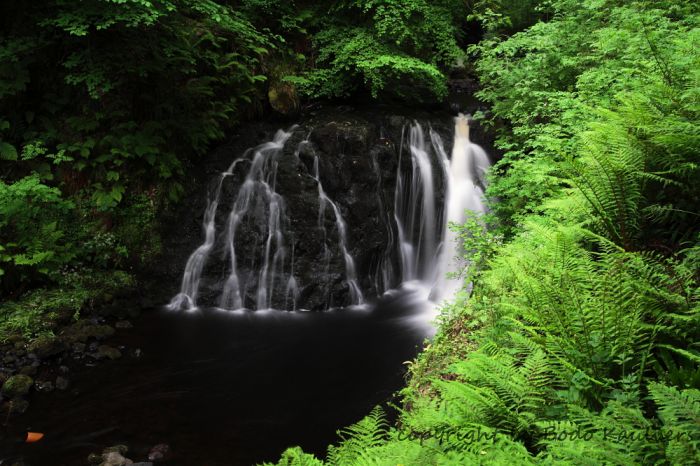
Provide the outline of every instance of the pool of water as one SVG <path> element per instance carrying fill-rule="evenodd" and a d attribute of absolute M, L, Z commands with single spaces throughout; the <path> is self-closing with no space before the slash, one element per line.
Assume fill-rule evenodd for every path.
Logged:
<path fill-rule="evenodd" d="M 405 382 L 406 362 L 413 358 L 430 332 L 428 304 L 407 292 L 400 292 L 367 309 L 342 309 L 320 313 L 272 311 L 228 312 L 212 309 L 191 313 L 152 310 L 137 320 L 134 329 L 122 330 L 109 343 L 128 347 L 121 359 L 70 373 L 69 391 L 33 394 L 29 411 L 2 428 L 4 438 L 0 440 L 0 465 L 22 458 L 29 465 L 74 466 L 86 463 L 87 454 L 121 442 L 130 446 L 129 457 L 135 461 L 145 461 L 150 446 L 167 442 L 173 455 L 166 464 L 194 466 L 247 465 L 276 460 L 286 447 L 297 445 L 322 456 L 327 445 L 336 441 L 336 430 L 359 420 L 377 404 L 389 402 Z M 10 440 L 29 430 L 46 433 L 42 441 L 30 445 Z M 133 357 L 133 349 L 140 348 L 141 357 Z"/>

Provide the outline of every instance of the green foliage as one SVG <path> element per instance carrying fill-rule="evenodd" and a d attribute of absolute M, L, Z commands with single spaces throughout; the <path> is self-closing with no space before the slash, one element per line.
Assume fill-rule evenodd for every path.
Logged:
<path fill-rule="evenodd" d="M 28 338 L 54 330 L 57 322 L 61 321 L 65 322 L 66 318 L 77 318 L 82 311 L 88 310 L 104 302 L 104 298 L 134 286 L 134 277 L 124 272 L 119 271 L 105 272 L 98 269 L 89 269 L 73 270 L 68 269 L 61 271 L 57 287 L 32 290 L 17 300 L 0 303 L 0 342 L 12 335 L 21 334 Z"/>
<path fill-rule="evenodd" d="M 213 1 L 90 1 L 78 3 L 66 1 L 31 3 L 2 7 L 3 15 L 16 21 L 15 26 L 3 33 L 0 54 L 11 58 L 0 73 L 0 111 L 7 119 L 0 153 L 4 159 L 16 160 L 17 148 L 40 141 L 49 151 L 62 155 L 60 169 L 53 169 L 63 182 L 71 183 L 70 190 L 87 188 L 95 207 L 104 211 L 112 209 L 121 202 L 127 189 L 146 183 L 165 182 L 170 185 L 168 194 L 174 199 L 181 189 L 175 176 L 182 173 L 183 160 L 206 151 L 209 143 L 223 137 L 224 131 L 250 101 L 263 77 L 254 72 L 268 42 L 249 21 L 230 7 Z M 33 165 L 46 159 L 45 154 L 34 154 Z M 27 170 L 27 164 L 21 164 L 16 170 Z"/>
<path fill-rule="evenodd" d="M 354 436 L 328 452 L 330 465 L 347 444 L 351 464 L 564 464 L 568 465 L 697 464 L 700 460 L 700 326 L 698 190 L 700 116 L 697 107 L 700 12 L 695 3 L 662 1 L 562 0 L 539 2 L 533 18 L 523 14 L 520 2 L 486 0 L 477 5 L 475 13 L 487 30 L 486 38 L 474 48 L 482 86 L 481 97 L 491 104 L 491 114 L 480 116 L 500 131 L 497 145 L 506 153 L 493 172 L 489 188 L 495 220 L 471 218 L 457 229 L 465 243 L 465 256 L 475 268 L 464 277 L 472 286 L 467 300 L 463 294 L 443 311 L 438 335 L 410 367 L 412 380 L 403 392 L 405 407 L 396 428 L 375 427 L 373 433 L 354 429 Z"/>
<path fill-rule="evenodd" d="M 637 180 L 637 189 L 655 190 L 660 193 L 676 192 L 669 184 L 684 179 L 697 168 L 697 134 L 691 122 L 698 109 L 693 97 L 697 92 L 697 68 L 698 15 L 693 2 L 599 1 L 576 2 L 562 1 L 546 2 L 546 17 L 553 17 L 509 37 L 497 34 L 499 28 L 483 18 L 486 27 L 495 32 L 470 50 L 479 57 L 476 63 L 482 86 L 479 96 L 491 104 L 492 120 L 501 121 L 497 144 L 505 153 L 494 172 L 488 195 L 496 199 L 493 208 L 507 227 L 514 227 L 521 217 L 536 210 L 543 200 L 556 194 L 562 186 L 563 169 L 556 163 L 577 156 L 581 144 L 588 146 L 591 163 L 595 163 L 595 152 L 618 150 L 616 164 L 637 163 L 652 164 L 644 180 Z M 671 206 L 664 197 L 657 206 L 636 206 L 651 212 L 677 215 L 688 206 Z M 497 2 L 504 5 L 500 13 L 507 14 L 512 2 Z M 643 222 L 636 226 L 625 225 L 620 228 L 629 228 L 645 230 Z M 685 204 L 687 199 L 678 199 L 677 204 Z M 621 189 L 629 189 L 628 180 Z M 609 139 L 616 146 L 606 146 Z M 635 177 L 633 169 L 626 176 Z M 587 128 L 591 133 L 580 135 Z"/>
<path fill-rule="evenodd" d="M 59 190 L 42 184 L 36 175 L 23 178 L 15 183 L 9 184 L 0 181 L 0 236 L 2 240 L 0 247 L 0 279 L 1 289 L 8 291 L 21 288 L 25 283 L 49 278 L 60 267 L 73 259 L 74 253 L 64 235 L 65 224 L 73 205 L 70 201 L 63 199 Z"/>
<path fill-rule="evenodd" d="M 267 34 L 260 33 L 244 14 L 224 2 L 181 0 L 88 0 L 80 2 L 52 1 L 3 3 L 0 7 L 0 204 L 0 289 L 3 297 L 18 297 L 33 287 L 58 285 L 64 267 L 128 268 L 144 264 L 158 253 L 160 247 L 155 224 L 155 211 L 182 195 L 182 176 L 193 161 L 235 124 L 262 89 L 261 58 L 273 44 Z"/>
<path fill-rule="evenodd" d="M 444 98 L 447 92 L 445 71 L 462 64 L 465 56 L 457 44 L 463 19 L 464 4 L 450 0 L 434 2 L 419 0 L 404 2 L 388 0 L 368 1 L 336 1 L 328 8 L 318 7 L 317 14 L 325 18 L 312 26 L 314 47 L 317 51 L 308 70 L 301 74 L 286 78 L 308 96 L 330 98 L 347 97 L 363 88 L 367 89 L 373 98 L 399 97 L 413 101 L 432 101 Z"/>

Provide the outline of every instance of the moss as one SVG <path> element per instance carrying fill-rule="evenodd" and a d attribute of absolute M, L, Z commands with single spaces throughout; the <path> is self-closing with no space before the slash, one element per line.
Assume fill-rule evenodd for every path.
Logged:
<path fill-rule="evenodd" d="M 98 271 L 91 269 L 83 269 L 79 271 L 63 272 L 61 281 L 57 287 L 48 289 L 37 289 L 25 295 L 18 300 L 0 303 L 0 341 L 7 341 L 18 334 L 28 339 L 54 331 L 72 317 L 77 319 L 80 313 L 103 304 L 105 298 L 132 288 L 135 282 L 133 276 L 123 271 Z"/>
<path fill-rule="evenodd" d="M 27 348 L 30 353 L 34 353 L 36 356 L 42 359 L 50 357 L 61 353 L 66 349 L 64 344 L 56 336 L 46 334 L 39 337 L 29 344 L 28 348 Z"/>
<path fill-rule="evenodd" d="M 3 395 L 12 398 L 23 395 L 29 392 L 34 382 L 32 378 L 26 375 L 20 374 L 11 377 L 6 380 L 2 387 L 2 391 Z"/>

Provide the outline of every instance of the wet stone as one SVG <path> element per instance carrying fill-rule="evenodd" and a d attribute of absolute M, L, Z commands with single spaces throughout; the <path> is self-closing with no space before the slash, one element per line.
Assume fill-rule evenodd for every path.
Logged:
<path fill-rule="evenodd" d="M 122 320 L 124 321 L 120 321 L 116 322 L 115 327 L 118 329 L 128 329 L 133 327 L 133 326 L 131 322 L 127 320 Z"/>
<path fill-rule="evenodd" d="M 86 347 L 87 346 L 83 343 L 79 342 L 75 343 L 74 343 L 72 348 L 74 353 L 82 353 L 85 351 Z"/>
<path fill-rule="evenodd" d="M 69 386 L 69 380 L 66 378 L 59 376 L 56 379 L 55 383 L 55 387 L 59 390 L 66 390 Z"/>
<path fill-rule="evenodd" d="M 29 376 L 33 376 L 36 375 L 37 371 L 37 366 L 31 365 L 27 366 L 25 366 L 20 369 L 18 373 Z"/>
<path fill-rule="evenodd" d="M 108 447 L 103 450 L 103 454 L 107 454 L 111 452 L 116 452 L 122 455 L 124 455 L 129 452 L 128 446 L 121 444 L 120 444 Z"/>
<path fill-rule="evenodd" d="M 66 348 L 63 342 L 58 338 L 54 336 L 40 336 L 28 345 L 28 352 L 35 354 L 38 358 L 45 359 L 62 353 Z"/>
<path fill-rule="evenodd" d="M 100 466 L 129 466 L 133 465 L 133 461 L 125 457 L 121 454 L 113 451 L 114 452 L 104 453 L 102 456 L 103 461 Z"/>
<path fill-rule="evenodd" d="M 54 384 L 50 381 L 35 381 L 34 388 L 39 392 L 52 392 L 54 389 Z"/>
<path fill-rule="evenodd" d="M 7 403 L 7 410 L 10 415 L 20 415 L 26 412 L 29 406 L 29 402 L 21 398 L 14 398 Z"/>
<path fill-rule="evenodd" d="M 32 386 L 34 381 L 29 375 L 19 374 L 11 377 L 6 380 L 2 387 L 2 393 L 10 398 L 20 396 L 28 393 Z"/>
<path fill-rule="evenodd" d="M 100 345 L 97 350 L 98 358 L 106 358 L 112 360 L 119 359 L 122 355 L 120 350 L 116 348 L 112 347 L 108 345 Z"/>

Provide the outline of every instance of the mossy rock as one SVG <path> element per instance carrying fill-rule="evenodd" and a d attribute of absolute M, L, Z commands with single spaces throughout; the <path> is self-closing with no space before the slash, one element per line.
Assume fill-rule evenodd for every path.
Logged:
<path fill-rule="evenodd" d="M 122 455 L 126 455 L 127 454 L 129 450 L 128 446 L 122 444 L 118 444 L 118 445 L 111 446 L 104 449 L 102 453 L 104 454 L 108 454 L 109 453 L 114 452 L 118 453 Z"/>
<path fill-rule="evenodd" d="M 54 336 L 47 335 L 45 336 L 41 336 L 30 343 L 27 349 L 29 353 L 33 353 L 38 357 L 42 359 L 57 355 L 66 350 L 66 347 L 60 339 Z"/>
<path fill-rule="evenodd" d="M 92 324 L 86 321 L 80 321 L 65 329 L 61 334 L 62 339 L 67 343 L 84 342 L 90 338 L 103 339 L 113 335 L 115 333 L 115 329 L 108 325 L 104 325 Z"/>
<path fill-rule="evenodd" d="M 100 357 L 107 358 L 113 360 L 119 359 L 122 355 L 120 351 L 116 348 L 106 345 L 100 345 L 98 348 L 98 354 Z"/>
<path fill-rule="evenodd" d="M 288 83 L 276 83 L 278 84 L 271 85 L 268 91 L 268 99 L 271 106 L 275 111 L 283 115 L 290 116 L 297 115 L 299 108 L 299 101 L 294 87 Z"/>
<path fill-rule="evenodd" d="M 11 377 L 6 380 L 2 387 L 2 393 L 8 397 L 13 398 L 27 394 L 34 384 L 33 378 L 23 374 L 19 374 Z"/>

